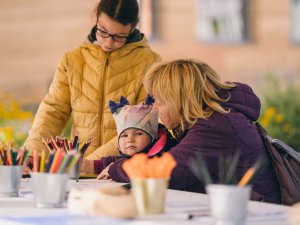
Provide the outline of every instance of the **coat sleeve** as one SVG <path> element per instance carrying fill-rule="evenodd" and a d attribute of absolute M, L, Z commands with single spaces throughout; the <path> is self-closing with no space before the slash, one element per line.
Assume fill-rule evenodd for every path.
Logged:
<path fill-rule="evenodd" d="M 110 168 L 108 172 L 110 176 L 112 179 L 113 180 L 117 182 L 126 182 L 126 183 L 130 182 L 129 178 L 125 172 L 122 167 L 122 165 L 125 159 L 122 159 L 115 161 Z"/>
<path fill-rule="evenodd" d="M 96 149 L 90 154 L 85 157 L 86 159 L 93 160 L 98 160 L 102 158 L 103 157 L 114 156 L 118 156 L 120 155 L 118 149 L 118 139 L 116 135 L 115 137 L 110 140 L 110 141 Z"/>
<path fill-rule="evenodd" d="M 197 122 L 189 131 L 185 137 L 181 140 L 179 144 L 172 148 L 170 152 L 176 160 L 177 164 L 173 171 L 172 171 L 170 183 L 170 188 L 175 189 L 184 190 L 195 185 L 199 185 L 200 181 L 190 169 L 191 162 L 195 162 L 196 155 L 200 153 L 205 161 L 209 174 L 214 182 L 219 182 L 219 158 L 231 155 L 235 148 L 235 144 L 232 130 L 230 125 L 223 116 L 223 124 L 221 127 L 219 122 L 210 121 L 210 119 Z M 204 190 L 204 187 L 199 188 Z"/>
<path fill-rule="evenodd" d="M 35 149 L 39 151 L 43 149 L 46 149 L 44 145 L 41 141 L 41 137 L 48 138 L 51 136 L 59 135 L 65 126 L 71 114 L 70 93 L 68 75 L 68 63 L 67 56 L 66 54 L 58 66 L 55 73 L 54 78 L 50 86 L 49 91 L 41 103 L 35 116 L 32 127 L 26 140 L 24 144 L 27 147 L 31 150 Z"/>
<path fill-rule="evenodd" d="M 121 157 L 119 156 L 110 156 L 108 157 L 104 157 L 100 160 L 93 160 L 94 164 L 94 168 L 95 174 L 100 174 L 102 171 L 104 169 L 112 163 L 116 161 L 121 159 Z"/>

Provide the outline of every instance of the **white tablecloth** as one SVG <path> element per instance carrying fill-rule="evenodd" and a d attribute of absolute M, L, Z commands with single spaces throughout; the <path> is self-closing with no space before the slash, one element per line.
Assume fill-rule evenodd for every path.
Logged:
<path fill-rule="evenodd" d="M 161 215 L 144 216 L 140 216 L 132 220 L 119 219 L 104 217 L 92 217 L 75 215 L 71 215 L 66 207 L 62 208 L 53 208 L 47 209 L 34 207 L 33 197 L 30 179 L 22 179 L 19 197 L 0 197 L 0 225 L 19 224 L 27 224 L 34 225 L 38 224 L 49 225 L 71 225 L 75 224 L 82 225 L 95 224 L 99 225 L 120 224 L 145 225 L 176 224 L 214 224 L 209 214 L 209 208 L 207 195 L 182 191 L 168 190 L 166 200 L 166 213 Z M 249 201 L 248 208 L 246 225 L 279 225 L 288 224 L 287 213 L 290 207 L 279 205 Z M 71 180 L 68 181 L 68 191 L 73 187 L 80 189 L 87 187 L 96 187 L 112 181 L 100 181 L 93 179 L 83 179 L 78 182 Z M 118 182 L 114 184 L 120 185 Z"/>

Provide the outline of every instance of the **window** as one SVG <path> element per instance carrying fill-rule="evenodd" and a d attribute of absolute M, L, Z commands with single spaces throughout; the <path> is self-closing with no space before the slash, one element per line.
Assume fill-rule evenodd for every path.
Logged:
<path fill-rule="evenodd" d="M 148 40 L 154 40 L 156 37 L 156 19 L 155 12 L 156 0 L 139 0 L 140 8 L 140 20 L 139 27 L 141 31 L 141 32 L 145 34 Z"/>
<path fill-rule="evenodd" d="M 198 11 L 197 36 L 201 41 L 214 42 L 241 42 L 247 40 L 249 35 L 248 28 L 247 24 L 248 10 L 247 0 L 198 0 Z"/>
<path fill-rule="evenodd" d="M 291 34 L 291 38 L 292 42 L 299 43 L 300 43 L 300 0 L 291 0 L 291 28 L 290 32 Z"/>

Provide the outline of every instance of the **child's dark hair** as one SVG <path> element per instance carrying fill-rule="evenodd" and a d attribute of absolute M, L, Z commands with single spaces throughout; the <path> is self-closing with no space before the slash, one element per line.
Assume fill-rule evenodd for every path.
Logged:
<path fill-rule="evenodd" d="M 101 0 L 96 8 L 96 16 L 99 17 L 102 12 L 106 13 L 109 17 L 120 23 L 124 25 L 132 24 L 134 28 L 134 26 L 136 26 L 139 20 L 139 6 L 137 0 Z"/>

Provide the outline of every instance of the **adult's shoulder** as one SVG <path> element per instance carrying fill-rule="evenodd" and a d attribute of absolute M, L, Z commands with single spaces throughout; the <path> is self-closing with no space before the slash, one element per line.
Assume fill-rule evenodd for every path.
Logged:
<path fill-rule="evenodd" d="M 214 112 L 208 119 L 198 119 L 196 123 L 190 128 L 185 137 L 185 138 L 181 140 L 187 143 L 195 141 L 200 142 L 205 146 L 210 146 L 215 144 L 212 143 L 222 143 L 226 140 L 227 145 L 233 145 L 234 135 L 235 135 L 235 131 L 227 114 L 222 114 L 218 112 Z"/>
<path fill-rule="evenodd" d="M 190 130 L 226 130 L 230 129 L 231 125 L 230 124 L 230 118 L 229 118 L 227 113 L 223 114 L 218 112 L 214 112 L 209 118 L 205 119 L 198 119 L 194 125 Z"/>

